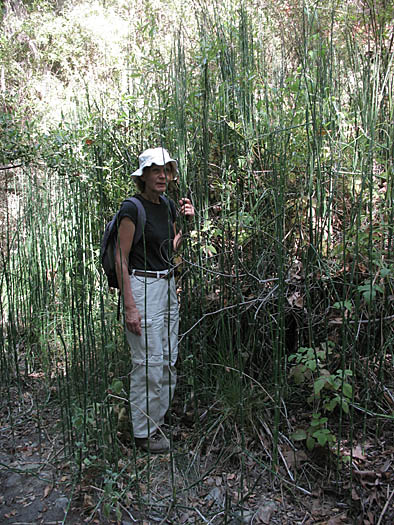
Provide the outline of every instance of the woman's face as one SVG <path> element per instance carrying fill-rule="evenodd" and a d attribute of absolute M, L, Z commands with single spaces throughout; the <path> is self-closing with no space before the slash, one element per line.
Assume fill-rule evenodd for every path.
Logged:
<path fill-rule="evenodd" d="M 141 178 L 142 181 L 145 182 L 145 192 L 162 193 L 166 190 L 168 183 L 173 180 L 173 176 L 172 167 L 170 163 L 165 164 L 167 165 L 161 166 L 153 164 L 149 167 L 144 169 Z"/>

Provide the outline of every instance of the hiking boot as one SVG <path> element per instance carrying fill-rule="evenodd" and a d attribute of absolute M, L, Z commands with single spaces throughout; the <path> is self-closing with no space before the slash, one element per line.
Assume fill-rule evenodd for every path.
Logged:
<path fill-rule="evenodd" d="M 144 450 L 154 454 L 167 453 L 170 451 L 170 444 L 168 439 L 160 433 L 157 433 L 149 438 L 135 438 L 135 442 L 138 447 Z"/>

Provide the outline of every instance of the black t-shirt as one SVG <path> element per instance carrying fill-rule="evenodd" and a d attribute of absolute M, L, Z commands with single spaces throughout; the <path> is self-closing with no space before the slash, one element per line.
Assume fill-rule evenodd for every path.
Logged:
<path fill-rule="evenodd" d="M 159 204 L 146 200 L 140 195 L 134 195 L 141 201 L 146 213 L 146 222 L 142 237 L 136 245 L 132 246 L 129 258 L 129 269 L 153 270 L 156 271 L 169 269 L 172 263 L 174 231 L 173 223 L 176 221 L 176 211 L 174 202 L 170 199 L 168 199 L 170 206 L 161 198 Z M 123 202 L 119 212 L 119 221 L 125 217 L 130 218 L 134 224 L 137 224 L 138 217 L 138 213 L 136 205 L 128 201 Z"/>

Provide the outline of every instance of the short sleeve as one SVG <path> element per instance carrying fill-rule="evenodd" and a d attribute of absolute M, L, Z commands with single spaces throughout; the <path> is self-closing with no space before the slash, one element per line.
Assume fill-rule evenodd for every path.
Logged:
<path fill-rule="evenodd" d="M 133 223 L 136 224 L 137 222 L 137 218 L 138 214 L 137 207 L 134 203 L 127 200 L 122 203 L 119 212 L 118 216 L 119 224 L 123 218 L 126 217 L 130 218 Z"/>

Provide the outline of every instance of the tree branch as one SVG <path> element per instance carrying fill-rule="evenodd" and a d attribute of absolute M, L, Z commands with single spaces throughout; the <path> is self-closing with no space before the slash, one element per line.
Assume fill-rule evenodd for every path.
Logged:
<path fill-rule="evenodd" d="M 1 166 L 0 165 L 0 170 L 5 170 L 18 168 L 22 166 L 22 164 L 17 164 L 17 165 Z"/>

